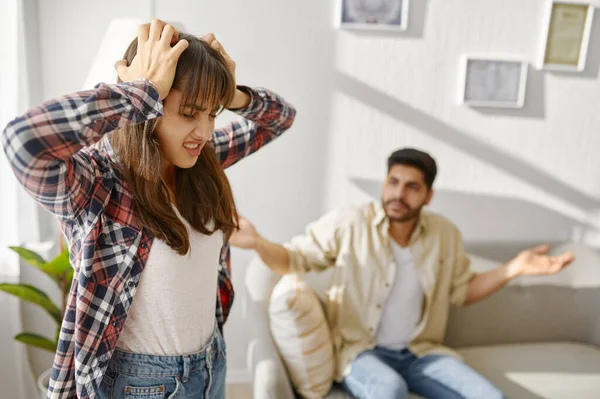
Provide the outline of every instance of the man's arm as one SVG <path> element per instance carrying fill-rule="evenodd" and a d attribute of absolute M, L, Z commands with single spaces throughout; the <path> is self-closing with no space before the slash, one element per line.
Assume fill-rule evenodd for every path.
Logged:
<path fill-rule="evenodd" d="M 266 265 L 278 274 L 299 273 L 323 270 L 334 265 L 338 255 L 340 244 L 341 223 L 346 213 L 337 210 L 308 225 L 305 234 L 294 238 L 290 243 L 285 246 L 271 242 L 259 234 L 251 222 L 240 216 L 240 229 L 232 234 L 230 241 L 231 245 L 239 248 L 255 250 Z"/>
<path fill-rule="evenodd" d="M 465 306 L 479 301 L 487 297 L 496 292 L 510 282 L 515 276 L 512 276 L 507 264 L 503 265 L 488 272 L 474 274 L 469 283 L 467 289 L 466 299 L 463 304 Z"/>
<path fill-rule="evenodd" d="M 570 253 L 565 253 L 558 256 L 548 256 L 547 253 L 550 248 L 546 244 L 538 247 L 523 251 L 508 263 L 486 273 L 475 274 L 468 283 L 466 298 L 463 305 L 475 303 L 491 295 L 496 292 L 507 284 L 513 279 L 521 275 L 544 275 L 555 274 L 574 261 L 575 257 Z"/>
<path fill-rule="evenodd" d="M 255 250 L 265 264 L 276 273 L 282 275 L 290 273 L 290 256 L 288 250 L 281 245 L 268 241 L 263 236 L 259 236 Z"/>

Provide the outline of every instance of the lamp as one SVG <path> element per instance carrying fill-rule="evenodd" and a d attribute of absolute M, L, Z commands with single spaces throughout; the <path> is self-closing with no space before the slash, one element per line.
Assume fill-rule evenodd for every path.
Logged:
<path fill-rule="evenodd" d="M 96 54 L 88 73 L 82 88 L 84 90 L 90 89 L 100 82 L 111 83 L 116 83 L 118 77 L 114 67 L 115 62 L 123 58 L 125 51 L 130 43 L 137 35 L 138 27 L 143 23 L 142 20 L 134 18 L 128 18 L 124 19 L 113 19 L 110 23 Z"/>

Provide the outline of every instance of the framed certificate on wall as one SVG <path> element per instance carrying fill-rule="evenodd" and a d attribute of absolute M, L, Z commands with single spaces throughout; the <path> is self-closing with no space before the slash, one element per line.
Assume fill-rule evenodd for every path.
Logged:
<path fill-rule="evenodd" d="M 540 64 L 541 68 L 551 70 L 580 72 L 584 70 L 590 37 L 594 8 L 591 4 L 582 1 L 568 0 L 550 1 L 543 33 L 543 49 Z"/>
<path fill-rule="evenodd" d="M 524 106 L 528 65 L 525 61 L 504 56 L 476 55 L 466 55 L 461 58 L 460 95 L 460 102 L 468 106 L 479 107 L 521 108 Z"/>
<path fill-rule="evenodd" d="M 361 30 L 400 31 L 406 31 L 408 24 L 408 10 L 409 0 L 337 0 L 336 20 L 335 25 L 339 28 Z"/>

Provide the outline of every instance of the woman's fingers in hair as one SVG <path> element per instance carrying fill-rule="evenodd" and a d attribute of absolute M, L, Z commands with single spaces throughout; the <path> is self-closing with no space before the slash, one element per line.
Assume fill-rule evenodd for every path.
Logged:
<path fill-rule="evenodd" d="M 185 49 L 187 49 L 189 45 L 188 41 L 184 39 L 178 41 L 176 45 L 172 48 L 172 53 L 177 61 Z"/>
<path fill-rule="evenodd" d="M 216 38 L 214 34 L 215 33 L 210 32 L 201 37 L 202 41 L 203 40 L 213 48 L 221 53 L 226 59 L 230 58 L 223 46 Z"/>
<path fill-rule="evenodd" d="M 231 72 L 235 79 L 235 73 L 236 65 L 232 58 L 228 54 L 225 50 L 222 44 L 218 41 L 213 33 L 209 32 L 200 38 L 203 40 L 223 56 Z"/>
<path fill-rule="evenodd" d="M 160 40 L 165 44 L 170 46 L 170 45 L 175 43 L 177 42 L 178 34 L 177 30 L 171 25 L 170 24 L 166 24 L 163 29 L 162 31 Z"/>
<path fill-rule="evenodd" d="M 224 57 L 226 61 L 230 66 L 235 63 L 226 51 L 221 43 L 217 40 L 214 40 L 211 46 L 220 53 Z"/>
<path fill-rule="evenodd" d="M 208 33 L 206 33 L 201 39 L 208 43 L 209 45 L 213 44 L 211 43 L 216 40 L 214 33 L 210 32 Z"/>
<path fill-rule="evenodd" d="M 231 71 L 234 75 L 235 77 L 235 63 L 233 60 L 225 50 L 223 46 L 219 41 L 215 39 L 210 43 L 211 47 L 220 53 L 224 58 Z"/>
<path fill-rule="evenodd" d="M 115 63 L 114 67 L 119 77 L 122 81 L 128 81 L 127 77 L 128 67 L 127 60 L 123 59 L 119 60 Z"/>
<path fill-rule="evenodd" d="M 223 48 L 221 44 L 218 40 L 215 39 L 211 44 L 210 42 L 210 46 L 221 53 L 224 52 Z"/>
<path fill-rule="evenodd" d="M 175 32 L 171 39 L 170 45 L 172 46 L 176 44 L 178 42 L 179 38 L 179 33 L 174 27 L 175 31 Z"/>

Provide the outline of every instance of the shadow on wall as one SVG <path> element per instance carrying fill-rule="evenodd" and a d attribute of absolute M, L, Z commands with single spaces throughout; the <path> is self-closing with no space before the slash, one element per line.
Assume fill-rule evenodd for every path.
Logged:
<path fill-rule="evenodd" d="M 570 241 L 575 234 L 591 228 L 590 226 L 548 208 L 520 199 L 444 190 L 436 190 L 432 203 L 428 208 L 448 218 L 460 228 L 466 242 L 528 242 L 537 241 L 551 243 Z M 376 200 L 380 199 L 382 181 L 360 178 L 351 178 L 351 182 L 362 191 Z"/>
<path fill-rule="evenodd" d="M 334 76 L 334 85 L 335 89 L 378 110 L 384 114 L 401 122 L 410 125 L 442 142 L 452 146 L 473 157 L 533 186 L 537 187 L 582 209 L 588 211 L 600 207 L 600 200 L 578 190 L 544 171 L 539 169 L 523 160 L 515 157 L 479 140 L 464 132 L 415 108 L 408 104 L 378 90 L 338 70 Z"/>

